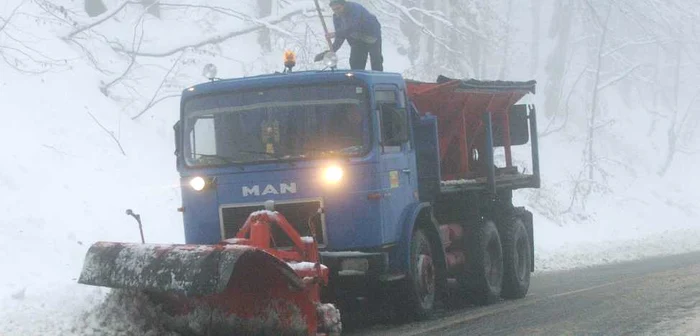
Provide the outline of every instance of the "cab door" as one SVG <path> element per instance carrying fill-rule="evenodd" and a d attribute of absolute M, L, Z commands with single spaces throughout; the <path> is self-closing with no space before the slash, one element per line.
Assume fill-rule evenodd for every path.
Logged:
<path fill-rule="evenodd" d="M 406 98 L 404 92 L 394 85 L 381 85 L 374 88 L 375 111 L 379 126 L 377 135 L 380 147 L 380 168 L 382 192 L 381 202 L 383 242 L 388 243 L 397 241 L 401 233 L 401 216 L 405 208 L 416 200 L 417 185 L 416 166 L 413 149 L 410 142 L 409 118 L 406 106 Z"/>

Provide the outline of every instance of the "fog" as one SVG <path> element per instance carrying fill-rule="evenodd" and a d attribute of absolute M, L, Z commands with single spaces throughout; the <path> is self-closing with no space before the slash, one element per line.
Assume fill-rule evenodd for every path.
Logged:
<path fill-rule="evenodd" d="M 284 50 L 296 52 L 296 71 L 325 69 L 323 64 L 313 62 L 314 56 L 327 48 L 323 30 L 313 0 L 175 0 L 167 1 L 139 0 L 7 0 L 0 4 L 0 116 L 0 139 L 4 156 L 0 157 L 0 267 L 5 275 L 0 282 L 0 333 L 4 335 L 58 334 L 116 334 L 130 327 L 105 325 L 102 317 L 90 313 L 103 301 L 105 291 L 76 284 L 86 249 L 95 241 L 139 241 L 137 225 L 123 210 L 131 208 L 143 215 L 147 242 L 179 242 L 183 241 L 178 175 L 176 171 L 172 125 L 179 119 L 179 95 L 188 86 L 207 80 L 201 75 L 205 64 L 215 64 L 220 78 L 234 78 L 282 71 Z M 695 172 L 699 159 L 700 86 L 693 79 L 700 76 L 700 46 L 697 34 L 700 4 L 691 1 L 621 0 L 499 0 L 493 1 L 357 0 L 380 18 L 385 71 L 402 73 L 408 79 L 435 81 L 439 74 L 453 78 L 516 81 L 536 79 L 542 182 L 541 189 L 517 191 L 516 201 L 535 213 L 536 272 L 563 269 L 700 249 L 699 198 L 700 181 Z M 516 164 L 528 170 L 528 146 L 513 154 Z M 339 68 L 349 68 L 347 43 L 339 52 Z M 328 0 L 321 0 L 325 21 L 333 30 Z"/>

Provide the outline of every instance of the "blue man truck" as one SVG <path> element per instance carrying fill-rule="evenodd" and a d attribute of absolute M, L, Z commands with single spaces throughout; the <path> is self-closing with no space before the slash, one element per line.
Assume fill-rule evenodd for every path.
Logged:
<path fill-rule="evenodd" d="M 180 174 L 185 243 L 169 245 L 97 242 L 88 251 L 79 283 L 138 290 L 160 304 L 172 328 L 189 334 L 297 333 L 307 335 L 340 333 L 342 308 L 358 300 L 389 302 L 399 315 L 419 320 L 429 316 L 448 290 L 448 283 L 457 283 L 457 294 L 449 297 L 484 305 L 502 299 L 518 299 L 526 295 L 534 265 L 533 226 L 532 213 L 512 203 L 513 190 L 539 187 L 540 181 L 535 107 L 525 99 L 535 93 L 536 83 L 450 79 L 442 76 L 435 82 L 412 81 L 393 72 L 334 70 L 322 71 L 284 72 L 243 78 L 211 80 L 183 90 L 179 121 L 175 126 L 177 168 Z M 525 157 L 514 160 L 529 168 L 515 166 L 511 148 L 529 144 Z"/>

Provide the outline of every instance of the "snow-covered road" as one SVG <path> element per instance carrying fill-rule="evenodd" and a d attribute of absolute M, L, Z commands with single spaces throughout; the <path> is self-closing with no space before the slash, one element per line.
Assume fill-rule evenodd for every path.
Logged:
<path fill-rule="evenodd" d="M 486 307 L 469 307 L 454 311 L 441 311 L 437 318 L 424 322 L 418 322 L 398 327 L 380 324 L 355 330 L 349 335 L 381 335 L 385 336 L 444 335 L 584 335 L 697 335 L 700 331 L 698 327 L 698 310 L 700 306 L 700 252 L 672 256 L 652 258 L 641 261 L 628 262 L 566 271 L 542 273 L 532 278 L 530 291 L 526 297 L 520 300 L 506 301 Z"/>

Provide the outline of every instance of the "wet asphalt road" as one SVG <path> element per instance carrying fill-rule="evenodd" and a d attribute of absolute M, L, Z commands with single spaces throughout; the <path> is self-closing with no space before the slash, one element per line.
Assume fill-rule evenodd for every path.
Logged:
<path fill-rule="evenodd" d="M 687 327 L 695 322 L 684 322 L 689 319 L 697 322 L 700 312 L 700 252 L 695 253 L 560 272 L 533 274 L 529 294 L 521 300 L 505 301 L 486 307 L 473 307 L 439 311 L 434 318 L 423 322 L 400 325 L 390 325 L 385 322 L 365 322 L 362 327 L 354 327 L 342 335 L 557 335 L 700 335 L 700 329 Z M 673 330 L 677 326 L 685 326 L 685 329 Z"/>

